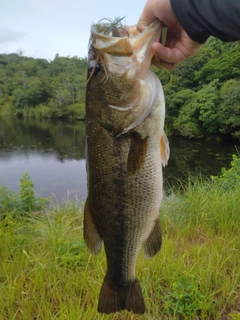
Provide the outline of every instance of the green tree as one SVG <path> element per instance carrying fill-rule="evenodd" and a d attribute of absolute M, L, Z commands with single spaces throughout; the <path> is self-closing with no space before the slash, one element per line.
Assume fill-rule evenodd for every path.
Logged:
<path fill-rule="evenodd" d="M 207 81 L 208 82 L 212 81 L 217 78 L 221 82 L 226 81 L 235 77 L 239 77 L 240 75 L 240 45 L 236 44 L 236 46 L 230 49 L 230 51 L 225 52 L 217 58 L 209 60 L 208 63 L 205 64 L 202 69 L 197 72 L 196 71 L 196 75 L 195 79 L 199 81 L 205 82 Z"/>
<path fill-rule="evenodd" d="M 217 114 L 220 124 L 221 122 L 221 126 L 219 129 L 220 132 L 225 134 L 230 135 L 235 138 L 240 138 L 240 81 L 232 79 L 223 84 L 220 90 L 221 102 Z"/>
<path fill-rule="evenodd" d="M 210 37 L 198 54 L 182 63 L 170 73 L 162 69 L 152 68 L 163 85 L 166 104 L 166 125 L 168 133 L 181 135 L 189 137 L 202 137 L 216 134 L 220 134 L 233 138 L 239 138 L 239 100 L 240 58 L 239 42 L 224 43 L 214 38 Z M 14 113 L 18 115 L 36 117 L 49 117 L 79 119 L 84 119 L 87 62 L 87 58 L 69 57 L 61 57 L 58 53 L 52 61 L 25 57 L 19 54 L 0 54 L 0 115 Z"/>
<path fill-rule="evenodd" d="M 218 87 L 218 79 L 215 79 L 207 85 L 202 88 L 202 89 L 198 91 L 197 96 L 197 101 L 199 105 L 200 112 L 199 117 L 199 119 L 202 123 L 203 128 L 209 133 L 213 133 L 217 131 L 219 124 L 218 116 L 217 114 L 219 103 L 220 97 Z"/>

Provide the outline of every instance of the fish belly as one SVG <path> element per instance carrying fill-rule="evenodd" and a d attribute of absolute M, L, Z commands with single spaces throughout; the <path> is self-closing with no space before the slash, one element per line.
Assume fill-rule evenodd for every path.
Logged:
<path fill-rule="evenodd" d="M 143 313 L 145 309 L 141 289 L 135 274 L 136 261 L 142 244 L 145 255 L 151 257 L 159 251 L 161 244 L 161 235 L 158 217 L 162 194 L 162 166 L 160 160 L 160 139 L 156 133 L 147 135 L 145 130 L 145 137 L 141 138 L 140 133 L 128 134 L 117 137 L 113 136 L 98 124 L 92 126 L 92 130 L 87 141 L 88 149 L 88 204 L 90 215 L 99 237 L 103 241 L 107 258 L 107 271 L 101 291 L 98 310 L 107 313 L 125 309 L 131 310 L 137 313 Z M 126 296 L 128 296 L 131 289 L 131 303 L 126 301 Z M 98 140 L 101 132 L 101 141 Z M 91 130 L 91 124 L 87 129 Z M 111 302 L 108 301 L 111 295 Z"/>

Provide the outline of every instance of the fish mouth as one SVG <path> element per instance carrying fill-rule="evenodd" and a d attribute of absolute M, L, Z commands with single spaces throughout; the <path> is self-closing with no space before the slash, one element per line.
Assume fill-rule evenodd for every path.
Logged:
<path fill-rule="evenodd" d="M 152 45 L 154 42 L 158 42 L 160 39 L 161 31 L 163 26 L 162 25 L 159 20 L 155 19 L 154 22 L 144 29 L 145 30 L 141 33 L 136 30 L 136 26 L 130 27 L 129 30 L 130 35 L 130 39 L 133 49 L 133 51 L 139 64 L 143 64 L 147 62 L 147 60 L 150 64 L 152 58 L 154 55 L 154 50 L 152 49 Z M 132 31 L 132 36 L 131 33 L 131 29 Z M 149 65 L 146 67 L 149 68 Z"/>
<path fill-rule="evenodd" d="M 159 20 L 155 19 L 148 27 L 146 27 L 142 33 L 138 32 L 135 25 L 131 26 L 110 27 L 100 21 L 99 23 L 95 24 L 91 27 L 91 45 L 98 51 L 114 56 L 125 57 L 129 57 L 135 54 L 137 61 L 141 64 L 147 60 L 150 63 L 154 53 L 152 49 L 152 43 L 160 40 L 160 36 L 162 28 L 162 25 Z M 108 28 L 109 32 L 105 30 Z"/>

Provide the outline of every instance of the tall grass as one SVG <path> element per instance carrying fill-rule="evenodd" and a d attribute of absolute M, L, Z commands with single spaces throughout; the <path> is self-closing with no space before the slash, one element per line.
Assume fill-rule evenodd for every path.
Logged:
<path fill-rule="evenodd" d="M 99 292 L 106 268 L 106 259 L 103 251 L 96 257 L 91 255 L 83 242 L 82 233 L 82 204 L 66 199 L 64 204 L 57 203 L 37 211 L 22 208 L 20 219 L 16 214 L 17 206 L 13 207 L 8 205 L 12 195 L 8 193 L 8 201 L 0 209 L 0 319 L 45 319 L 74 319 L 111 319 L 115 320 L 128 319 L 217 319 L 240 319 L 240 191 L 236 176 L 236 182 L 227 187 L 223 185 L 223 181 L 230 178 L 223 175 L 210 181 L 195 180 L 190 182 L 184 188 L 165 198 L 160 212 L 163 236 L 163 245 L 159 254 L 151 260 L 145 260 L 140 254 L 137 267 L 137 274 L 141 284 L 147 308 L 145 315 L 139 316 L 125 311 L 110 315 L 98 314 L 96 310 Z"/>

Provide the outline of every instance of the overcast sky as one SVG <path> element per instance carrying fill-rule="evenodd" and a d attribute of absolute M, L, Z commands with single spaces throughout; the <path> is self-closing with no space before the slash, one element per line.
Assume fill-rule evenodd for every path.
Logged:
<path fill-rule="evenodd" d="M 23 55 L 53 60 L 57 53 L 61 56 L 71 56 L 86 57 L 91 24 L 98 21 L 103 18 L 114 18 L 118 16 L 126 16 L 124 22 L 129 25 L 136 24 L 144 6 L 146 0 L 122 0 L 120 1 L 112 0 L 16 0 L 0 0 L 0 53 L 18 53 L 22 51 Z"/>

